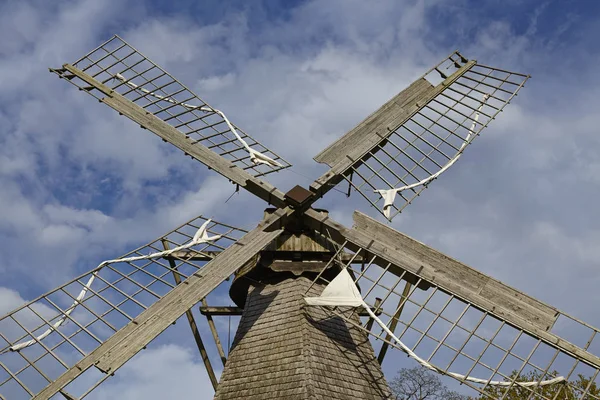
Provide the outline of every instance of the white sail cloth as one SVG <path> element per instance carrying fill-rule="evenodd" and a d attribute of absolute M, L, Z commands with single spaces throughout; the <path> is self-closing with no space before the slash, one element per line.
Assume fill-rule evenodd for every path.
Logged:
<path fill-rule="evenodd" d="M 489 94 L 484 94 L 480 105 L 475 113 L 474 118 L 469 131 L 461 146 L 454 157 L 449 160 L 439 171 L 418 182 L 397 188 L 387 189 L 379 189 L 374 191 L 380 194 L 384 201 L 383 211 L 386 218 L 390 219 L 391 209 L 397 193 L 407 190 L 409 190 L 419 186 L 426 185 L 438 177 L 452 166 L 461 156 L 465 147 L 471 142 L 474 137 L 474 131 L 479 118 L 480 113 L 490 96 Z"/>
<path fill-rule="evenodd" d="M 230 130 L 249 153 L 251 161 L 255 164 L 266 164 L 275 167 L 283 167 L 280 163 L 270 157 L 259 152 L 251 148 L 245 140 L 239 135 L 234 127 L 222 111 L 206 106 L 198 106 L 185 103 L 181 103 L 171 98 L 157 94 L 139 86 L 128 80 L 121 74 L 117 73 L 114 77 L 120 80 L 125 84 L 135 90 L 137 90 L 159 99 L 173 104 L 177 104 L 190 109 L 196 109 L 205 112 L 213 112 L 219 114 L 224 120 Z"/>
<path fill-rule="evenodd" d="M 565 378 L 561 376 L 550 380 L 526 382 L 496 381 L 476 378 L 451 372 L 447 372 L 421 358 L 417 355 L 397 337 L 387 326 L 371 309 L 364 301 L 352 278 L 346 269 L 343 269 L 326 287 L 320 296 L 316 297 L 305 297 L 304 299 L 308 305 L 315 306 L 341 306 L 364 307 L 367 312 L 378 324 L 398 345 L 403 350 L 425 368 L 438 373 L 448 375 L 458 379 L 476 383 L 497 386 L 509 386 L 516 385 L 524 387 L 539 386 L 544 386 L 565 381 Z"/>
<path fill-rule="evenodd" d="M 189 243 L 167 250 L 143 256 L 139 256 L 117 259 L 108 260 L 104 261 L 98 265 L 72 304 L 63 314 L 63 316 L 54 323 L 45 331 L 33 339 L 19 343 L 9 347 L 9 351 L 17 351 L 30 346 L 42 340 L 67 321 L 68 317 L 75 309 L 77 305 L 81 303 L 101 269 L 108 264 L 118 262 L 128 262 L 156 258 L 163 257 L 177 251 L 187 249 L 193 246 L 211 241 L 218 240 L 223 235 L 208 236 L 207 228 L 212 219 L 209 219 L 202 224 Z"/>

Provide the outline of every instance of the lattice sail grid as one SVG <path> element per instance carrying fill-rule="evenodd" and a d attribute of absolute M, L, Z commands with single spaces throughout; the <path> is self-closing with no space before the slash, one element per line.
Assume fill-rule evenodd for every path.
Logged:
<path fill-rule="evenodd" d="M 344 172 L 344 179 L 372 205 L 390 220 L 399 213 L 434 180 L 454 164 L 462 154 L 465 149 L 511 100 L 524 85 L 529 76 L 482 65 L 459 64 L 459 54 L 455 54 L 421 78 L 430 80 L 430 76 L 443 80 L 438 76 L 449 77 L 460 68 L 467 69 L 462 75 L 446 86 L 447 82 L 438 84 L 444 89 L 420 108 L 404 123 L 397 129 L 383 136 L 380 143 Z"/>
<path fill-rule="evenodd" d="M 246 231 L 227 225 L 208 220 L 200 216 L 184 224 L 162 237 L 121 257 L 130 261 L 116 261 L 108 263 L 77 278 L 4 316 L 0 320 L 0 397 L 13 400 L 29 399 L 70 368 L 173 289 L 176 285 L 193 274 L 202 277 L 202 267 L 246 233 Z M 78 390 L 77 398 L 82 398 L 109 376 L 92 368 L 64 389 L 72 394 Z M 205 235 L 192 246 L 186 247 L 204 225 Z M 148 254 L 162 253 L 162 257 L 147 259 Z M 91 380 L 90 375 L 95 373 L 97 381 Z M 86 389 L 80 390 L 83 381 Z M 165 254 L 168 249 L 176 251 Z"/>
<path fill-rule="evenodd" d="M 118 36 L 115 36 L 75 62 L 73 66 L 122 95 L 145 110 L 174 127 L 182 134 L 190 138 L 195 143 L 201 144 L 255 176 L 259 176 L 290 167 L 289 163 L 254 139 L 229 121 L 224 113 L 209 105 L 171 75 L 139 52 Z M 84 81 L 64 69 L 51 70 L 98 99 L 104 97 L 102 93 L 91 87 Z"/>
<path fill-rule="evenodd" d="M 403 344 L 399 343 L 371 318 L 362 318 L 362 328 L 372 335 L 372 344 L 379 359 L 394 364 L 395 368 L 429 365 L 441 374 L 451 376 L 474 390 L 467 394 L 474 398 L 509 399 L 600 399 L 600 363 L 590 363 L 552 343 L 511 325 L 493 312 L 485 312 L 457 296 L 447 293 L 439 287 L 378 258 L 362 248 L 355 252 L 345 249 L 347 241 L 326 268 L 347 268 L 367 305 L 378 314 L 381 321 Z M 560 312 L 557 322 L 549 331 L 565 344 L 567 340 L 594 358 L 600 357 L 600 330 Z M 355 322 L 341 311 L 347 308 L 327 306 L 328 317 L 337 316 L 356 326 Z M 322 274 L 314 280 L 329 284 Z M 414 353 L 411 361 L 407 361 L 407 349 Z M 345 252 L 344 263 L 339 255 Z"/>

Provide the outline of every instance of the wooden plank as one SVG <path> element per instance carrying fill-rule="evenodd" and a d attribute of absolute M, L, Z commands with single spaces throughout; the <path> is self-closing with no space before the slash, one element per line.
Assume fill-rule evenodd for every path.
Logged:
<path fill-rule="evenodd" d="M 199 308 L 201 315 L 212 316 L 241 316 L 244 309 L 239 307 L 233 306 L 210 306 L 204 305 Z"/>
<path fill-rule="evenodd" d="M 224 351 L 214 322 L 210 314 L 205 314 L 208 324 L 220 357 L 223 367 L 226 363 L 226 356 Z M 202 307 L 209 307 L 208 306 L 207 302 L 205 297 L 202 301 L 201 313 L 202 312 Z"/>
<path fill-rule="evenodd" d="M 320 163 L 324 163 L 332 167 L 343 158 L 345 154 L 350 154 L 355 150 L 354 146 L 367 135 L 379 126 L 386 116 L 391 114 L 405 111 L 406 107 L 413 103 L 420 93 L 429 90 L 434 87 L 425 79 L 421 78 L 414 82 L 408 87 L 399 93 L 366 118 L 354 128 L 329 146 L 316 156 L 315 155 L 314 160 Z"/>
<path fill-rule="evenodd" d="M 390 322 L 389 328 L 391 332 L 395 332 L 398 323 L 404 307 L 404 303 L 410 294 L 411 286 L 410 282 L 406 282 L 401 296 L 398 301 L 398 305 L 396 307 L 396 311 L 392 317 Z M 377 358 L 380 365 L 383 363 L 385 356 L 389 347 L 389 344 L 392 339 L 391 335 L 387 332 L 385 339 L 384 339 Z"/>
<path fill-rule="evenodd" d="M 143 128 L 151 131 L 161 138 L 177 147 L 184 152 L 227 178 L 242 187 L 269 203 L 279 207 L 285 206 L 284 194 L 273 186 L 253 176 L 201 144 L 194 141 L 167 123 L 96 80 L 90 76 L 69 64 L 65 64 L 63 67 L 84 81 L 107 95 L 101 101 L 137 123 Z"/>
<path fill-rule="evenodd" d="M 208 375 L 214 390 L 216 391 L 218 384 L 218 380 L 215 373 L 206 350 L 206 348 L 203 342 L 193 315 L 191 309 L 190 309 L 185 312 L 185 314 L 189 324 L 195 341 L 204 364 Z M 171 257 L 168 261 L 171 269 L 174 280 L 177 285 L 181 284 L 181 278 L 177 271 L 179 271 L 174 260 Z M 170 249 L 169 243 L 165 238 L 161 239 L 165 251 Z"/>
<path fill-rule="evenodd" d="M 343 179 L 343 173 L 353 166 L 360 164 L 362 158 L 407 121 L 417 112 L 443 91 L 449 85 L 458 79 L 475 65 L 476 61 L 469 61 L 445 80 L 434 87 L 424 78 L 417 80 L 406 89 L 390 100 L 341 138 L 315 157 L 316 161 L 328 164 L 332 168 L 312 183 L 310 189 L 318 195 L 314 198 L 321 197 Z"/>
<path fill-rule="evenodd" d="M 550 329 L 556 320 L 557 310 L 509 286 L 439 252 L 426 245 L 411 238 L 361 213 L 355 212 L 354 216 L 355 228 L 384 244 L 389 248 L 401 252 L 417 262 L 423 273 L 430 273 L 436 284 L 443 282 L 453 287 L 460 287 L 464 292 L 469 291 L 469 299 L 485 299 L 513 314 L 529 320 L 539 328 L 546 330 Z"/>
<path fill-rule="evenodd" d="M 163 257 L 168 260 L 175 260 L 180 259 L 188 261 L 209 261 L 213 259 L 221 253 L 221 251 L 197 251 L 193 249 L 186 249 L 182 250 L 179 250 L 172 253 Z"/>
<path fill-rule="evenodd" d="M 211 261 L 143 312 L 133 321 L 120 330 L 37 394 L 33 399 L 48 399 L 88 369 L 93 366 L 106 373 L 113 373 L 188 310 L 201 300 L 269 243 L 282 233 L 282 225 L 292 213 L 291 208 L 277 210 L 271 217 L 262 221 L 259 226 L 245 235 L 238 241 L 222 252 L 219 257 Z"/>
<path fill-rule="evenodd" d="M 199 308 L 201 315 L 212 316 L 241 316 L 243 312 L 243 308 L 232 306 L 204 306 L 204 305 Z M 359 316 L 366 317 L 370 316 L 370 314 L 362 309 L 359 313 Z M 371 310 L 377 314 L 375 315 L 379 315 L 383 312 L 375 307 Z"/>
<path fill-rule="evenodd" d="M 355 226 L 350 229 L 309 209 L 305 214 L 309 217 L 306 222 L 319 231 L 327 230 L 333 239 L 341 243 L 348 241 L 350 250 L 357 251 L 359 247 L 366 249 L 373 254 L 437 286 L 442 290 L 455 296 L 525 332 L 596 368 L 600 368 L 600 358 L 548 331 L 558 312 L 556 309 L 473 269 L 405 235 L 358 212 L 354 213 Z M 482 280 L 485 284 L 480 292 L 474 291 L 471 285 L 466 285 L 465 274 L 482 276 Z M 494 292 L 495 299 L 489 299 L 490 292 Z M 432 257 L 424 257 L 428 253 Z"/>

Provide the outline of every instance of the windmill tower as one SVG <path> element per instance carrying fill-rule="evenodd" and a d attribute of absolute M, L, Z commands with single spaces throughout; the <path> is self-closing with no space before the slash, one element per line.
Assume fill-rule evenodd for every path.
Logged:
<path fill-rule="evenodd" d="M 95 389 L 185 313 L 218 399 L 308 398 L 375 399 L 391 396 L 380 366 L 383 360 L 406 355 L 425 368 L 455 379 L 490 398 L 501 399 L 517 388 L 527 399 L 598 398 L 594 389 L 600 370 L 598 329 L 508 286 L 356 211 L 352 229 L 337 223 L 325 211 L 312 208 L 313 203 L 341 183 L 364 198 L 390 221 L 459 159 L 466 148 L 522 88 L 529 76 L 479 64 L 455 51 L 314 158 L 331 168 L 307 189 L 297 186 L 285 194 L 264 180 L 264 176 L 291 165 L 234 125 L 221 110 L 214 109 L 117 35 L 78 60 L 51 71 L 92 96 L 271 205 L 255 229 L 248 231 L 199 216 L 152 242 L 116 259 L 108 260 L 84 274 L 0 318 L 0 397 L 7 399 L 92 399 Z M 191 309 L 201 303 L 225 367 L 219 383 Z M 227 361 L 211 317 L 237 313 L 242 317 Z M 208 306 L 205 297 L 233 275 L 229 293 L 239 308 Z"/>

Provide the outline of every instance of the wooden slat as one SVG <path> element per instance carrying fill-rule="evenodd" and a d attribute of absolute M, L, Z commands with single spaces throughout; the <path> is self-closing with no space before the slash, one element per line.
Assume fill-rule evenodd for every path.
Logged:
<path fill-rule="evenodd" d="M 315 155 L 314 160 L 320 163 L 324 163 L 332 167 L 345 157 L 346 153 L 351 156 L 360 150 L 357 145 L 362 145 L 362 141 L 374 136 L 373 133 L 387 122 L 391 122 L 390 118 L 397 114 L 402 114 L 406 112 L 406 108 L 415 103 L 417 98 L 427 91 L 434 88 L 425 78 L 420 78 L 414 82 L 408 87 L 399 93 L 366 118 L 354 128 L 347 133 L 316 156 Z"/>
<path fill-rule="evenodd" d="M 253 176 L 211 150 L 199 143 L 196 143 L 172 126 L 116 92 L 70 64 L 64 64 L 64 68 L 106 95 L 101 101 L 137 123 L 142 127 L 151 131 L 166 141 L 172 144 L 202 163 L 264 200 L 278 207 L 284 206 L 284 194 L 273 186 Z"/>
<path fill-rule="evenodd" d="M 328 232 L 333 239 L 341 243 L 348 241 L 350 250 L 357 251 L 361 248 L 437 286 L 442 290 L 470 303 L 474 306 L 542 340 L 596 368 L 600 368 L 600 358 L 548 331 L 555 319 L 558 311 L 554 308 L 469 267 L 385 225 L 378 222 L 355 210 L 354 217 L 355 227 L 349 229 L 327 217 L 323 217 L 309 209 L 306 213 L 310 225 L 315 229 Z M 475 279 L 479 284 L 470 283 L 468 279 Z"/>
<path fill-rule="evenodd" d="M 439 286 L 441 281 L 452 288 L 458 287 L 464 292 L 469 292 L 469 301 L 475 300 L 475 304 L 480 303 L 482 298 L 495 304 L 497 309 L 502 307 L 507 312 L 528 320 L 539 328 L 546 330 L 550 329 L 556 320 L 557 310 L 513 288 L 458 261 L 451 258 L 436 250 L 389 227 L 357 211 L 354 215 L 354 225 L 355 229 L 385 245 L 388 249 L 400 252 L 416 262 L 412 266 L 421 269 L 420 276 L 430 275 L 431 279 Z"/>
<path fill-rule="evenodd" d="M 170 260 L 182 259 L 188 261 L 209 261 L 213 259 L 221 253 L 221 251 L 199 251 L 192 249 L 181 250 L 175 251 L 168 255 L 164 256 L 165 259 Z"/>
<path fill-rule="evenodd" d="M 462 76 L 475 65 L 476 61 L 469 61 L 444 81 L 434 87 L 425 78 L 420 78 L 382 106 L 345 135 L 315 157 L 315 161 L 328 164 L 332 168 L 310 185 L 311 190 L 317 194 L 317 198 L 323 195 L 343 179 L 342 174 L 354 165 L 360 162 L 363 157 L 407 121 L 448 86 Z"/>
<path fill-rule="evenodd" d="M 281 225 L 292 212 L 288 207 L 277 211 L 269 218 L 261 222 L 258 227 L 245 235 L 237 242 L 225 250 L 215 259 L 211 261 L 143 312 L 133 321 L 117 332 L 110 338 L 37 394 L 33 399 L 48 399 L 88 369 L 93 366 L 106 373 L 112 373 L 143 348 L 188 310 L 201 300 L 269 243 L 280 235 L 282 231 Z"/>
<path fill-rule="evenodd" d="M 201 315 L 214 316 L 238 316 L 242 315 L 243 309 L 239 307 L 233 306 L 206 306 L 204 305 L 199 308 Z"/>

